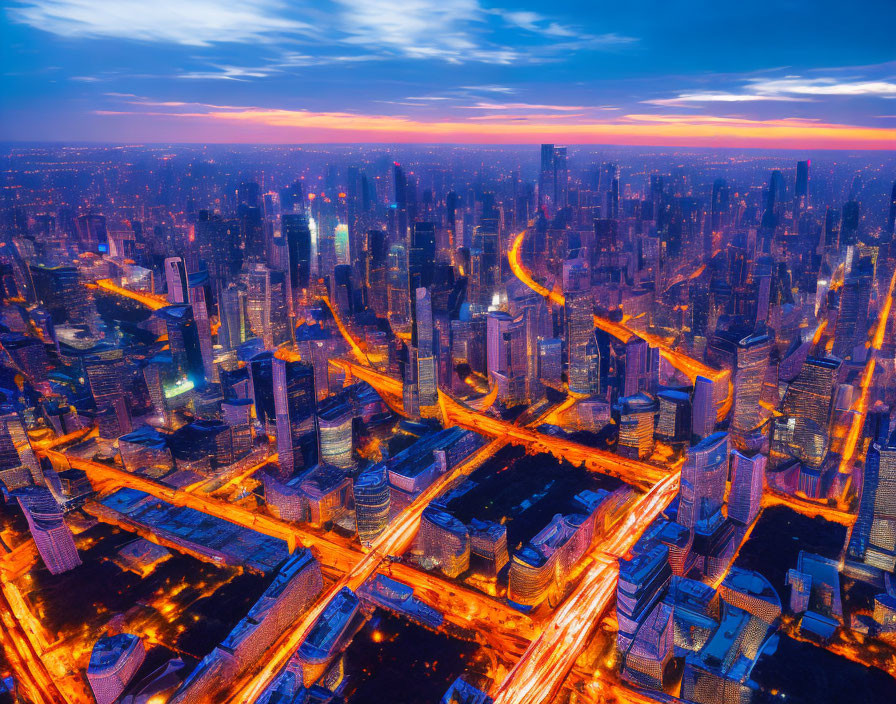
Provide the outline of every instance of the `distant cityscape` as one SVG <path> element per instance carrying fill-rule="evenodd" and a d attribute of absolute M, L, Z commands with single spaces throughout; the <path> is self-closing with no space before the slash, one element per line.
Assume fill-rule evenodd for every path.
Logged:
<path fill-rule="evenodd" d="M 0 258 L 0 424 L 2 685 L 7 702 L 113 704 L 441 702 L 445 704 L 625 702 L 883 702 L 896 700 L 896 161 L 894 152 L 795 152 L 568 146 L 56 146 L 17 144 L 4 148 Z"/>

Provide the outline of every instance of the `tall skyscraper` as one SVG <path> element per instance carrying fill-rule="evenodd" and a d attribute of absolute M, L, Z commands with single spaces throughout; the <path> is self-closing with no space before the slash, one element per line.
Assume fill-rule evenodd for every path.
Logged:
<path fill-rule="evenodd" d="M 759 332 L 738 340 L 736 349 L 737 365 L 733 383 L 734 389 L 733 413 L 731 427 L 736 437 L 743 437 L 755 428 L 759 417 L 759 402 L 769 361 L 772 340 L 766 332 Z"/>
<path fill-rule="evenodd" d="M 566 334 L 568 381 L 570 392 L 582 394 L 592 394 L 599 392 L 599 369 L 600 359 L 594 339 L 594 316 L 589 271 L 583 260 L 571 260 L 564 264 L 564 319 Z M 596 362 L 597 368 L 596 375 L 593 367 Z"/>
<path fill-rule="evenodd" d="M 539 178 L 539 206 L 548 208 L 552 214 L 566 207 L 568 203 L 568 182 L 567 147 L 550 144 L 541 144 L 541 166 Z"/>
<path fill-rule="evenodd" d="M 226 350 L 234 350 L 251 336 L 251 329 L 248 317 L 247 306 L 247 293 L 245 287 L 234 284 L 230 284 L 227 288 L 220 291 L 218 296 L 220 325 L 218 333 L 218 342 Z"/>
<path fill-rule="evenodd" d="M 713 433 L 716 425 L 717 415 L 714 399 L 714 382 L 707 377 L 697 376 L 695 382 L 693 399 L 692 430 L 693 434 L 701 439 L 707 437 Z"/>
<path fill-rule="evenodd" d="M 500 400 L 511 404 L 525 401 L 527 392 L 526 383 L 528 370 L 526 317 L 524 313 L 515 318 L 502 311 L 490 311 L 487 316 L 487 325 L 486 330 L 488 375 L 498 386 L 498 396 Z"/>
<path fill-rule="evenodd" d="M 288 478 L 298 470 L 317 463 L 317 423 L 314 373 L 312 365 L 285 355 L 275 356 L 272 361 L 274 402 L 276 417 L 276 433 L 279 464 L 283 477 Z"/>
<path fill-rule="evenodd" d="M 359 540 L 363 543 L 373 540 L 381 534 L 388 525 L 390 506 L 390 492 L 386 471 L 380 464 L 360 474 L 353 482 L 353 491 L 356 516 L 356 523 Z"/>
<path fill-rule="evenodd" d="M 849 357 L 854 347 L 864 341 L 869 328 L 868 317 L 873 279 L 873 265 L 870 258 L 862 258 L 853 265 L 853 269 L 847 276 L 840 290 L 840 308 L 835 328 L 833 352 L 838 357 Z"/>
<path fill-rule="evenodd" d="M 722 508 L 728 473 L 729 439 L 727 433 L 720 432 L 709 436 L 688 450 L 681 476 L 680 500 L 677 518 L 677 522 L 693 531 L 699 524 L 707 522 Z"/>
<path fill-rule="evenodd" d="M 34 453 L 24 425 L 21 418 L 12 405 L 2 405 L 0 409 L 0 479 L 7 490 L 13 490 L 27 485 L 43 483 L 43 477 L 39 462 Z"/>
<path fill-rule="evenodd" d="M 252 330 L 255 336 L 260 337 L 266 349 L 273 349 L 280 344 L 289 340 L 290 335 L 286 283 L 286 277 L 282 271 L 274 270 L 261 263 L 253 263 L 246 273 L 247 305 L 247 312 Z"/>
<path fill-rule="evenodd" d="M 409 259 L 408 268 L 410 290 L 414 290 L 420 287 L 428 288 L 432 285 L 435 268 L 436 252 L 436 236 L 434 222 L 415 222 L 413 226 L 408 254 Z"/>
<path fill-rule="evenodd" d="M 39 553 L 48 570 L 55 575 L 68 571 L 82 564 L 71 532 L 64 520 L 62 511 L 48 488 L 40 486 L 25 486 L 13 492 L 26 518 Z"/>
<path fill-rule="evenodd" d="M 181 257 L 170 257 L 165 259 L 164 266 L 167 289 L 167 297 L 170 304 L 190 304 L 188 275 L 184 261 Z"/>
<path fill-rule="evenodd" d="M 625 343 L 625 370 L 623 395 L 630 396 L 643 391 L 651 391 L 651 350 L 649 344 L 641 338 L 634 338 Z"/>
<path fill-rule="evenodd" d="M 428 289 L 421 287 L 415 290 L 413 337 L 412 344 L 415 344 L 417 351 L 417 380 L 420 406 L 431 407 L 438 404 L 438 380 L 436 353 L 434 347 L 434 334 L 431 296 Z"/>
<path fill-rule="evenodd" d="M 751 456 L 734 449 L 731 454 L 731 487 L 728 500 L 728 517 L 733 520 L 743 525 L 750 525 L 759 513 L 764 485 L 765 468 L 767 460 L 765 455 L 758 454 Z"/>
<path fill-rule="evenodd" d="M 872 442 L 866 457 L 859 512 L 849 547 L 849 554 L 887 572 L 892 572 L 896 566 L 896 432 L 888 438 L 879 438 Z"/>
<path fill-rule="evenodd" d="M 797 378 L 789 385 L 783 400 L 783 411 L 785 415 L 797 417 L 811 421 L 817 428 L 827 434 L 833 398 L 833 392 L 841 364 L 839 360 L 809 356 L 804 363 Z"/>
<path fill-rule="evenodd" d="M 302 290 L 310 289 L 312 250 L 312 236 L 307 216 L 303 213 L 284 213 L 281 217 L 281 232 L 286 241 L 289 259 L 289 284 L 293 303 Z"/>
<path fill-rule="evenodd" d="M 169 343 L 174 364 L 179 374 L 185 376 L 197 387 L 204 385 L 206 380 L 201 346 L 197 327 L 191 306 L 186 304 L 168 306 L 157 311 L 157 315 L 165 322 L 169 338 Z"/>

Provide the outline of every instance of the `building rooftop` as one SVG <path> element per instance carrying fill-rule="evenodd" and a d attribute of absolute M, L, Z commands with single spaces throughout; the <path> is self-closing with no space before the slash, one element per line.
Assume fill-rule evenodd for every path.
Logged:
<path fill-rule="evenodd" d="M 299 656 L 310 662 L 325 660 L 332 655 L 339 646 L 339 642 L 359 608 L 359 599 L 351 589 L 344 587 L 332 599 L 317 619 L 299 649 Z"/>
<path fill-rule="evenodd" d="M 124 657 L 128 655 L 140 642 L 139 637 L 133 634 L 124 633 L 100 638 L 95 644 L 91 652 L 88 668 L 88 674 L 99 674 L 103 670 L 113 667 Z"/>

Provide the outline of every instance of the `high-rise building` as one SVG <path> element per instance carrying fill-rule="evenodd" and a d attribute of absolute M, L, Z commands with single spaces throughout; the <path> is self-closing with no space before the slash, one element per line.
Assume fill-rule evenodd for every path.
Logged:
<path fill-rule="evenodd" d="M 219 292 L 219 307 L 220 327 L 218 333 L 218 342 L 226 350 L 234 350 L 251 337 L 251 329 L 248 317 L 247 306 L 247 294 L 245 288 L 235 284 L 231 284 Z"/>
<path fill-rule="evenodd" d="M 454 578 L 469 569 L 470 557 L 470 540 L 466 526 L 456 518 L 447 512 L 434 506 L 430 506 L 423 511 L 420 526 L 420 541 L 424 557 L 428 560 L 448 577 Z"/>
<path fill-rule="evenodd" d="M 658 544 L 647 550 L 638 554 L 628 560 L 620 559 L 619 576 L 617 584 L 617 619 L 618 623 L 617 648 L 622 652 L 626 652 L 633 641 L 641 625 L 662 597 L 672 577 L 668 556 L 670 551 L 666 545 Z"/>
<path fill-rule="evenodd" d="M 564 292 L 565 298 L 564 313 L 566 334 L 569 390 L 574 393 L 585 394 L 593 394 L 599 392 L 599 377 L 600 357 L 594 339 L 594 317 L 589 272 L 582 259 L 569 261 L 564 264 Z"/>
<path fill-rule="evenodd" d="M 880 438 L 873 442 L 866 455 L 859 512 L 849 547 L 849 554 L 889 573 L 896 567 L 896 432 L 886 439 Z"/>
<path fill-rule="evenodd" d="M 102 637 L 95 644 L 91 652 L 87 673 L 87 677 L 97 704 L 111 704 L 117 700 L 142 664 L 145 658 L 145 649 L 141 639 L 134 634 L 123 633 L 115 635 Z"/>
<path fill-rule="evenodd" d="M 408 269 L 410 290 L 414 290 L 420 287 L 429 288 L 432 284 L 436 258 L 436 241 L 435 224 L 431 222 L 415 222 L 413 226 L 408 254 Z"/>
<path fill-rule="evenodd" d="M 697 376 L 695 380 L 693 400 L 692 429 L 694 435 L 700 438 L 705 438 L 714 432 L 717 416 L 714 399 L 714 381 L 706 377 Z"/>
<path fill-rule="evenodd" d="M 619 401 L 619 429 L 618 452 L 624 456 L 643 460 L 648 458 L 654 450 L 654 424 L 657 404 L 651 397 L 643 393 L 639 393 L 634 395 L 622 397 Z"/>
<path fill-rule="evenodd" d="M 318 425 L 320 436 L 320 461 L 344 469 L 349 469 L 354 466 L 353 449 L 353 413 L 350 405 L 337 398 L 332 398 L 322 402 L 318 410 Z"/>
<path fill-rule="evenodd" d="M 307 216 L 303 213 L 284 212 L 281 216 L 281 232 L 286 241 L 289 259 L 289 283 L 292 301 L 302 291 L 310 288 L 312 252 L 312 236 Z"/>
<path fill-rule="evenodd" d="M 42 486 L 24 486 L 13 492 L 27 520 L 32 536 L 43 561 L 49 571 L 54 575 L 63 573 L 82 564 L 71 532 L 64 520 L 63 513 L 49 489 Z"/>
<path fill-rule="evenodd" d="M 847 276 L 840 290 L 840 306 L 834 333 L 833 353 L 839 357 L 849 356 L 855 346 L 863 341 L 868 331 L 868 317 L 873 279 L 873 265 L 870 258 L 863 258 L 854 264 L 852 271 Z"/>
<path fill-rule="evenodd" d="M 657 395 L 659 406 L 659 412 L 655 432 L 656 438 L 667 443 L 674 443 L 689 442 L 691 434 L 691 401 L 688 394 L 679 390 L 668 389 L 660 391 Z"/>
<path fill-rule="evenodd" d="M 552 214 L 568 206 L 568 181 L 567 148 L 550 144 L 541 144 L 541 163 L 538 194 L 539 198 L 539 207 L 547 207 Z"/>
<path fill-rule="evenodd" d="M 279 463 L 282 475 L 287 478 L 299 470 L 317 463 L 316 401 L 313 366 L 299 360 L 275 356 L 272 361 L 273 391 L 277 430 L 276 434 Z"/>
<path fill-rule="evenodd" d="M 190 303 L 188 275 L 183 258 L 179 257 L 170 257 L 165 259 L 164 266 L 167 289 L 167 297 L 170 304 L 186 304 Z"/>
<path fill-rule="evenodd" d="M 759 415 L 759 403 L 768 365 L 771 346 L 771 340 L 766 332 L 758 332 L 738 340 L 736 349 L 737 365 L 733 383 L 734 395 L 731 428 L 736 437 L 742 436 L 753 430 L 757 426 Z"/>
<path fill-rule="evenodd" d="M 9 492 L 24 486 L 42 483 L 43 476 L 37 459 L 34 453 L 28 436 L 20 416 L 11 405 L 2 405 L 0 409 L 0 480 Z"/>
<path fill-rule="evenodd" d="M 681 476 L 680 502 L 678 511 L 677 522 L 691 530 L 710 519 L 722 509 L 728 473 L 729 442 L 728 433 L 718 432 L 705 438 L 699 443 L 688 450 Z"/>
<path fill-rule="evenodd" d="M 765 455 L 757 454 L 750 456 L 738 450 L 733 450 L 731 454 L 731 487 L 728 500 L 728 518 L 743 525 L 750 525 L 759 514 L 764 485 L 765 469 L 767 459 Z"/>
<path fill-rule="evenodd" d="M 266 349 L 273 349 L 290 338 L 286 278 L 284 272 L 272 269 L 261 263 L 253 263 L 246 273 L 247 307 L 247 314 L 253 334 L 262 339 Z"/>
<path fill-rule="evenodd" d="M 634 338 L 625 343 L 625 371 L 623 396 L 631 396 L 643 391 L 652 392 L 656 390 L 651 388 L 651 381 L 653 376 L 651 368 L 651 350 L 649 344 L 641 338 Z"/>
<path fill-rule="evenodd" d="M 381 465 L 377 465 L 359 475 L 353 482 L 353 493 L 356 516 L 356 523 L 359 540 L 363 543 L 371 541 L 378 537 L 388 526 L 390 509 L 390 490 L 387 478 L 387 473 Z"/>
<path fill-rule="evenodd" d="M 201 346 L 197 327 L 192 307 L 187 304 L 165 306 L 156 313 L 166 324 L 171 352 L 174 365 L 180 375 L 184 376 L 197 387 L 204 385 L 206 380 Z"/>
<path fill-rule="evenodd" d="M 417 352 L 417 381 L 420 407 L 432 407 L 438 404 L 438 388 L 439 384 L 435 346 L 431 295 L 427 288 L 418 287 L 415 291 L 413 328 L 412 333 L 412 344 L 416 346 Z"/>
<path fill-rule="evenodd" d="M 487 316 L 487 360 L 488 374 L 498 386 L 498 396 L 501 401 L 511 403 L 525 401 L 527 392 L 526 385 L 528 367 L 527 344 L 527 329 L 525 313 L 515 318 L 502 311 L 490 311 Z"/>
<path fill-rule="evenodd" d="M 543 384 L 556 388 L 560 388 L 562 372 L 562 340 L 558 338 L 550 338 L 546 339 L 539 339 L 537 343 L 538 353 L 538 371 L 539 379 Z"/>
<path fill-rule="evenodd" d="M 837 381 L 841 362 L 837 359 L 808 356 L 805 361 L 798 375 L 788 387 L 783 400 L 783 410 L 785 414 L 800 416 L 811 419 L 821 427 L 826 428 L 830 417 L 833 390 Z"/>

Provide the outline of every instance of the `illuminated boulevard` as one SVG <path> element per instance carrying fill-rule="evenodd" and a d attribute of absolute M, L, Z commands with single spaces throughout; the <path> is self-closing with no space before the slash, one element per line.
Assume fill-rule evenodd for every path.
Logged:
<path fill-rule="evenodd" d="M 651 522 L 667 507 L 678 491 L 679 474 L 675 473 L 662 480 L 636 502 L 621 522 L 617 524 L 588 558 L 593 561 L 586 569 L 581 581 L 572 594 L 554 613 L 541 634 L 531 645 L 495 692 L 495 704 L 540 704 L 547 701 L 558 691 L 579 655 L 588 642 L 605 610 L 614 601 L 618 572 L 618 558 L 624 556 Z"/>

